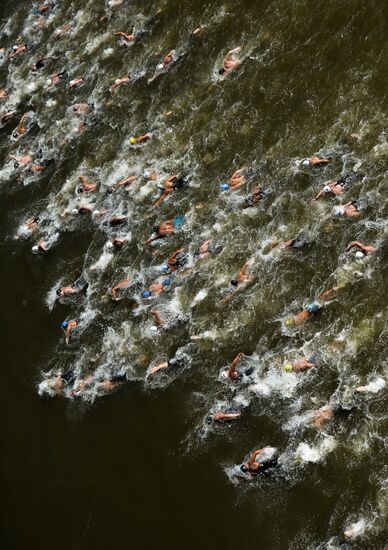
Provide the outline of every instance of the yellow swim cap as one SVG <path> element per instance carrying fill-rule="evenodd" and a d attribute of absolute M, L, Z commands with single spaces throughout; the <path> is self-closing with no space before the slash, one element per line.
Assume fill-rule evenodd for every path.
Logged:
<path fill-rule="evenodd" d="M 136 139 L 134 137 L 130 137 L 129 140 L 131 144 L 135 144 L 136 143 Z"/>
<path fill-rule="evenodd" d="M 291 363 L 285 363 L 283 367 L 284 371 L 287 372 L 287 373 L 292 371 L 293 369 L 293 367 Z"/>
<path fill-rule="evenodd" d="M 293 319 L 290 318 L 285 321 L 285 326 L 287 327 L 292 326 L 293 322 Z"/>

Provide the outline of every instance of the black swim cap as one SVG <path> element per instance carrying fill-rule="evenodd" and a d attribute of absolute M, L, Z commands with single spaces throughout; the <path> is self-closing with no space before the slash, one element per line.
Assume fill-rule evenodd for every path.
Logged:
<path fill-rule="evenodd" d="M 231 280 L 231 285 L 235 287 L 238 286 L 238 281 L 236 280 Z"/>
<path fill-rule="evenodd" d="M 219 72 L 220 76 L 221 75 L 225 73 L 225 68 L 221 67 L 223 68 L 220 68 L 218 72 Z"/>
<path fill-rule="evenodd" d="M 159 231 L 159 227 L 158 226 L 154 226 L 153 228 L 153 232 L 158 233 Z"/>
<path fill-rule="evenodd" d="M 56 292 L 57 296 L 61 296 L 62 292 L 61 289 L 57 289 Z"/>
<path fill-rule="evenodd" d="M 249 471 L 248 467 L 244 464 L 243 463 L 240 467 L 240 468 L 243 473 L 247 473 Z"/>

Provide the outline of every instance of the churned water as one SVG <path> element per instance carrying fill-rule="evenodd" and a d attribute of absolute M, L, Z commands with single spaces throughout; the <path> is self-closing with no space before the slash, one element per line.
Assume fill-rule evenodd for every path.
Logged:
<path fill-rule="evenodd" d="M 388 548 L 387 391 L 387 238 L 388 103 L 386 97 L 388 7 L 383 1 L 240 0 L 233 2 L 58 0 L 45 7 L 19 0 L 3 0 L 0 9 L 0 194 L 2 318 L 2 539 L 4 548 L 81 549 L 132 548 L 287 549 Z M 239 468 L 255 449 L 263 449 L 262 463 L 277 465 L 257 477 Z M 241 65 L 228 74 L 218 74 L 227 52 L 237 47 Z M 172 220 L 171 234 L 145 245 L 158 225 Z M 237 380 L 224 376 L 238 352 Z M 232 173 L 243 168 L 242 185 L 233 190 Z M 214 420 L 219 412 L 240 415 L 228 423 Z M 237 288 L 231 284 L 244 265 L 247 278 Z M 349 202 L 359 216 L 339 215 Z M 68 286 L 75 292 L 59 298 L 56 290 Z M 318 166 L 308 161 L 315 155 L 330 162 Z M 362 254 L 353 241 L 372 247 Z M 168 187 L 167 178 L 176 175 L 175 187 Z M 318 199 L 317 192 L 339 180 Z M 133 139 L 146 134 L 150 138 L 139 144 Z M 135 34 L 133 40 L 113 33 Z M 170 255 L 179 249 L 177 265 Z M 304 360 L 310 368 L 297 370 Z M 14 48 L 27 43 L 24 53 Z"/>

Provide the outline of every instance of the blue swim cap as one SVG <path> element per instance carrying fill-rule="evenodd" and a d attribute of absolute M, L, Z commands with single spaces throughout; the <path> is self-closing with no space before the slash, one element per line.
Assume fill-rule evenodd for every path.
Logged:
<path fill-rule="evenodd" d="M 173 224 L 174 226 L 178 226 L 182 225 L 185 219 L 185 216 L 183 215 L 179 216 L 176 216 L 173 221 Z"/>
<path fill-rule="evenodd" d="M 317 312 L 320 308 L 319 304 L 316 302 L 311 303 L 307 304 L 306 309 L 309 313 L 313 313 Z"/>
<path fill-rule="evenodd" d="M 168 271 L 169 267 L 167 264 L 162 264 L 159 269 L 162 271 Z"/>
<path fill-rule="evenodd" d="M 66 329 L 68 326 L 68 321 L 63 321 L 61 324 L 61 328 Z"/>
<path fill-rule="evenodd" d="M 142 293 L 143 298 L 147 298 L 151 296 L 151 292 L 147 290 L 143 291 L 143 295 Z"/>
<path fill-rule="evenodd" d="M 223 183 L 219 185 L 221 186 L 220 187 L 221 191 L 227 191 L 229 188 L 229 184 L 227 183 Z"/>
<path fill-rule="evenodd" d="M 162 282 L 163 286 L 168 286 L 170 284 L 171 280 L 169 277 L 167 278 L 165 278 Z"/>

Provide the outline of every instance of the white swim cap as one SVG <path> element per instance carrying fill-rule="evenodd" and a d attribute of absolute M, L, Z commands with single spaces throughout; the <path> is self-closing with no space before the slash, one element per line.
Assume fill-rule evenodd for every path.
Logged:
<path fill-rule="evenodd" d="M 93 216 L 96 216 L 100 214 L 100 211 L 98 210 L 94 210 L 92 213 Z"/>
<path fill-rule="evenodd" d="M 147 180 L 150 176 L 150 172 L 148 171 L 145 171 L 144 170 L 143 175 Z"/>
<path fill-rule="evenodd" d="M 358 258 L 362 258 L 364 257 L 364 253 L 363 252 L 359 250 L 359 251 L 356 252 L 355 256 Z"/>
<path fill-rule="evenodd" d="M 157 65 L 157 70 L 162 70 L 164 67 L 165 66 L 161 63 Z"/>
<path fill-rule="evenodd" d="M 109 248 L 113 248 L 114 245 L 113 244 L 111 241 L 109 241 L 106 243 L 106 247 Z"/>
<path fill-rule="evenodd" d="M 35 244 L 32 248 L 32 252 L 35 253 L 37 253 L 39 249 L 40 248 L 36 245 Z"/>
<path fill-rule="evenodd" d="M 71 212 L 73 214 L 78 214 L 78 209 L 74 208 L 73 208 Z"/>
<path fill-rule="evenodd" d="M 156 332 L 158 329 L 158 327 L 154 325 L 150 327 L 150 329 L 152 332 Z"/>
<path fill-rule="evenodd" d="M 304 166 L 308 166 L 310 163 L 310 161 L 306 159 L 306 161 L 305 159 L 302 163 Z"/>
<path fill-rule="evenodd" d="M 325 185 L 323 189 L 324 192 L 327 193 L 331 191 L 331 189 L 329 185 Z"/>

